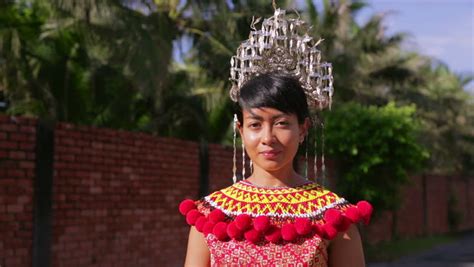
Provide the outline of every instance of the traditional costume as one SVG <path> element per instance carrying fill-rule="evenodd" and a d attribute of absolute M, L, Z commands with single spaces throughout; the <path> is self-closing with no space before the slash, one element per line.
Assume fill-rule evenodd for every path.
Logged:
<path fill-rule="evenodd" d="M 326 267 L 328 263 L 327 242 L 335 237 L 338 232 L 347 230 L 351 224 L 361 221 L 368 224 L 373 207 L 367 202 L 363 201 L 353 205 L 330 191 L 311 181 L 295 187 L 284 187 L 266 188 L 255 185 L 244 179 L 226 188 L 215 192 L 197 201 L 186 200 L 181 203 L 179 210 L 186 218 L 187 223 L 194 226 L 205 235 L 211 258 L 211 266 L 317 266 Z"/>
<path fill-rule="evenodd" d="M 268 188 L 255 185 L 246 180 L 236 181 L 235 130 L 236 116 L 234 116 L 234 184 L 196 201 L 188 199 L 183 201 L 179 207 L 180 213 L 185 216 L 187 224 L 194 226 L 204 235 L 210 252 L 211 266 L 328 266 L 328 243 L 340 232 L 346 231 L 351 224 L 361 222 L 368 223 L 372 212 L 372 206 L 364 200 L 354 205 L 313 181 L 309 180 L 305 183 L 294 187 L 278 187 Z M 240 45 L 235 56 L 231 60 L 231 78 L 232 86 L 230 93 L 232 101 L 237 102 L 241 86 L 253 77 L 266 72 L 277 71 L 292 75 L 299 80 L 306 94 L 309 107 L 314 109 L 330 107 L 333 90 L 333 81 L 331 63 L 321 62 L 321 54 L 317 46 L 321 40 L 316 42 L 307 34 L 308 29 L 300 18 L 287 18 L 284 10 L 276 9 L 273 17 L 263 20 L 260 31 L 255 26 L 260 20 L 252 21 L 250 37 Z M 245 177 L 245 162 L 243 162 L 242 177 Z M 324 177 L 324 157 L 322 157 L 322 172 Z M 315 156 L 314 166 L 315 176 L 317 172 Z"/>

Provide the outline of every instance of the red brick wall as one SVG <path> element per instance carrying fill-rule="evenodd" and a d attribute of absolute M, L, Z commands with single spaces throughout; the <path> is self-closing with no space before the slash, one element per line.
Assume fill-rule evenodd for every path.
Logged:
<path fill-rule="evenodd" d="M 468 188 L 467 186 L 468 190 L 467 193 L 469 193 L 469 196 L 465 198 L 470 200 L 468 204 L 466 204 L 467 209 L 467 212 L 465 212 L 464 221 L 466 222 L 470 222 L 470 227 L 466 227 L 471 229 L 474 228 L 474 183 L 473 179 L 469 179 Z"/>
<path fill-rule="evenodd" d="M 470 180 L 468 190 L 469 196 L 465 199 L 469 199 L 469 205 L 465 205 L 468 207 L 468 212 L 465 213 L 469 216 L 465 216 L 465 221 L 470 222 L 471 227 L 470 227 L 471 229 L 474 228 L 474 186 L 474 182 L 471 178 Z"/>
<path fill-rule="evenodd" d="M 32 232 L 33 222 L 33 183 L 35 174 L 34 170 L 35 166 L 35 137 L 36 131 L 34 119 L 18 118 L 12 118 L 4 116 L 0 116 L 0 266 L 31 266 L 32 244 L 33 237 Z"/>
<path fill-rule="evenodd" d="M 392 236 L 392 230 L 393 214 L 392 212 L 384 211 L 383 212 L 375 211 L 371 220 L 369 226 L 361 226 L 361 231 L 363 239 L 367 241 L 372 244 L 378 243 L 382 241 L 386 241 L 391 240 Z"/>
<path fill-rule="evenodd" d="M 197 198 L 199 176 L 198 146 L 194 143 L 168 138 L 159 138 L 144 134 L 87 127 L 78 127 L 67 124 L 59 124 L 56 129 L 55 146 L 54 204 L 53 247 L 53 266 L 175 266 L 182 265 L 187 237 L 183 219 L 177 212 L 177 206 L 180 200 L 187 197 Z"/>
<path fill-rule="evenodd" d="M 460 212 L 461 222 L 458 226 L 459 230 L 464 230 L 471 229 L 473 225 L 474 219 L 474 204 L 472 196 L 474 191 L 474 182 L 469 179 L 464 179 L 461 177 L 452 177 L 452 195 L 453 193 L 457 204 L 454 208 L 457 212 Z M 471 200 L 468 198 L 471 197 Z"/>
<path fill-rule="evenodd" d="M 402 193 L 402 203 L 400 208 L 397 212 L 397 232 L 400 238 L 407 238 L 416 236 L 447 233 L 450 229 L 448 218 L 448 212 L 449 208 L 453 208 L 460 213 L 460 223 L 456 230 L 469 230 L 474 229 L 474 199 L 473 195 L 474 185 L 473 179 L 468 177 L 429 175 L 425 175 L 426 183 L 426 207 L 424 207 L 423 192 L 423 185 L 422 176 L 415 176 L 411 177 L 411 183 L 403 188 Z M 393 215 L 390 211 L 382 214 L 375 214 L 374 222 L 370 226 L 365 229 L 367 234 L 367 240 L 371 243 L 376 243 L 382 241 L 386 241 L 391 239 L 392 225 L 391 219 Z M 448 207 L 448 198 L 451 193 L 454 194 L 457 202 L 455 207 Z M 426 211 L 426 226 L 424 219 Z"/>
<path fill-rule="evenodd" d="M 430 234 L 445 233 L 448 228 L 447 211 L 448 213 L 447 205 L 449 189 L 448 187 L 447 178 L 442 176 L 432 176 L 428 175 L 426 178 L 426 186 L 427 202 L 430 208 L 428 208 L 427 221 L 428 222 L 427 229 L 427 233 Z"/>
<path fill-rule="evenodd" d="M 209 144 L 209 193 L 214 191 L 231 185 L 232 181 L 233 151 L 233 147 L 224 147 L 220 145 L 214 144 Z M 241 158 L 241 150 L 236 150 L 237 161 L 236 165 L 237 169 L 237 173 L 241 174 L 242 165 Z"/>
<path fill-rule="evenodd" d="M 401 197 L 403 200 L 401 205 L 397 213 L 397 229 L 400 236 L 406 237 L 410 237 L 419 236 L 423 234 L 424 217 L 423 204 L 423 191 L 422 176 L 413 176 L 411 178 L 410 185 L 403 188 Z"/>
<path fill-rule="evenodd" d="M 198 198 L 200 165 L 199 160 L 199 144 L 170 138 L 161 138 L 145 134 L 58 123 L 55 129 L 55 146 L 53 187 L 52 264 L 58 266 L 182 266 L 186 248 L 188 228 L 183 218 L 177 211 L 177 206 L 183 198 Z M 16 266 L 31 266 L 33 229 L 33 185 L 35 174 L 35 133 L 36 120 L 20 118 L 14 119 L 0 115 L 0 265 L 9 267 Z M 428 233 L 448 232 L 447 211 L 448 189 L 451 184 L 458 198 L 459 208 L 463 213 L 462 229 L 474 229 L 474 182 L 457 177 L 427 176 L 427 195 Z M 422 182 L 421 177 L 413 177 L 413 184 L 403 189 L 404 202 L 398 214 L 398 229 L 401 236 L 416 236 L 422 234 L 424 229 L 423 220 Z M 230 185 L 232 177 L 232 148 L 209 144 L 209 182 L 211 191 Z M 386 212 L 375 218 L 373 223 L 361 233 L 372 242 L 391 239 L 392 213 Z M 237 152 L 238 173 L 241 169 L 240 151 Z M 329 162 L 328 168 L 331 174 L 332 166 Z"/>

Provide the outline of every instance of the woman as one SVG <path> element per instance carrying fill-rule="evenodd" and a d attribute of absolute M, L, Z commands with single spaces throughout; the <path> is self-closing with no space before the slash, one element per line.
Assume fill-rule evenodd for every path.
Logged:
<path fill-rule="evenodd" d="M 331 64 L 320 61 L 321 53 L 317 46 L 320 41 L 315 42 L 307 34 L 309 30 L 302 20 L 286 17 L 284 10 L 276 9 L 273 17 L 263 20 L 261 29 L 257 30 L 253 22 L 249 38 L 240 45 L 235 56 L 231 60 L 231 98 L 238 106 L 234 129 L 238 127 L 244 148 L 252 162 L 253 168 L 250 176 L 236 183 L 234 146 L 234 184 L 196 201 L 184 200 L 178 208 L 191 227 L 185 266 L 308 266 L 357 267 L 365 265 L 359 233 L 354 223 L 369 221 L 372 209 L 368 202 L 362 201 L 353 206 L 342 198 L 300 175 L 293 168 L 293 162 L 300 144 L 304 141 L 310 127 L 309 108 L 320 109 L 331 104 L 333 78 Z"/>
<path fill-rule="evenodd" d="M 365 266 L 360 237 L 357 228 L 353 223 L 363 219 L 367 221 L 370 215 L 370 205 L 362 201 L 355 207 L 343 199 L 301 176 L 295 171 L 292 164 L 299 146 L 304 140 L 310 126 L 308 107 L 305 94 L 299 82 L 291 76 L 275 73 L 266 73 L 250 80 L 240 90 L 239 99 L 238 128 L 247 153 L 253 164 L 253 172 L 248 178 L 195 202 L 188 200 L 182 202 L 180 209 L 192 226 L 190 231 L 185 266 L 276 266 L 283 266 L 293 264 L 304 264 L 301 266 L 315 266 L 352 267 Z"/>

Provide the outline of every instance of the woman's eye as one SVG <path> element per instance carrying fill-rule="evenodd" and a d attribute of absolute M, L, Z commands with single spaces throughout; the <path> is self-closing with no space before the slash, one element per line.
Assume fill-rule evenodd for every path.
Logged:
<path fill-rule="evenodd" d="M 261 125 L 258 123 L 251 123 L 247 126 L 250 128 L 257 128 Z"/>
<path fill-rule="evenodd" d="M 280 121 L 275 123 L 278 125 L 281 125 L 286 126 L 290 124 L 286 121 Z"/>

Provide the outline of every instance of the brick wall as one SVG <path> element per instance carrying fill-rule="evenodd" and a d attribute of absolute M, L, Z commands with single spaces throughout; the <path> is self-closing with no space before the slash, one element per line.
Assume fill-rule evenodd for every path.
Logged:
<path fill-rule="evenodd" d="M 423 176 L 412 176 L 409 184 L 403 188 L 401 197 L 402 201 L 400 209 L 396 212 L 397 220 L 397 229 L 398 237 L 403 238 L 407 238 L 425 235 L 431 235 L 447 233 L 452 230 L 457 231 L 474 230 L 474 199 L 473 195 L 474 185 L 473 179 L 468 177 L 431 175 L 425 175 Z M 392 239 L 392 222 L 393 214 L 389 211 L 382 214 L 375 213 L 374 221 L 370 226 L 366 228 L 366 240 L 370 243 L 376 243 L 382 241 L 386 241 Z M 449 209 L 453 209 L 458 213 L 459 225 L 453 228 L 449 225 L 448 215 Z M 455 199 L 455 205 L 449 206 L 449 199 L 451 193 Z M 425 179 L 426 187 L 423 189 L 423 179 Z"/>
<path fill-rule="evenodd" d="M 369 243 L 374 244 L 384 241 L 392 240 L 392 233 L 393 213 L 386 211 L 381 212 L 375 211 L 370 223 L 369 226 L 362 226 L 360 227 L 363 240 L 365 240 Z"/>
<path fill-rule="evenodd" d="M 440 176 L 427 176 L 426 187 L 427 202 L 431 206 L 433 206 L 433 208 L 428 209 L 427 220 L 427 231 L 429 234 L 433 234 L 446 232 L 446 229 L 448 229 L 447 212 L 448 212 L 447 206 L 448 196 L 448 186 L 446 177 Z"/>
<path fill-rule="evenodd" d="M 423 201 L 423 185 L 421 176 L 413 176 L 411 178 L 410 185 L 403 188 L 402 193 L 402 197 L 403 201 L 396 215 L 398 220 L 397 229 L 400 236 L 406 237 L 410 237 L 419 236 L 423 234 L 424 216 Z"/>
<path fill-rule="evenodd" d="M 31 266 L 32 245 L 33 241 L 32 231 L 33 223 L 33 197 L 35 157 L 35 137 L 36 131 L 34 119 L 20 118 L 13 118 L 0 116 L 0 266 Z"/>
<path fill-rule="evenodd" d="M 454 208 L 455 212 L 459 212 L 460 219 L 459 230 L 463 230 L 472 229 L 472 222 L 474 222 L 474 193 L 474 181 L 471 179 L 466 179 L 462 177 L 454 177 L 452 184 L 452 193 L 455 200 L 456 205 Z"/>
<path fill-rule="evenodd" d="M 214 144 L 209 144 L 209 193 L 214 191 L 232 185 L 233 147 L 224 147 L 220 145 Z M 237 150 L 236 155 L 237 161 L 236 165 L 237 169 L 237 175 L 241 175 L 242 170 L 241 159 L 241 150 Z"/>
<path fill-rule="evenodd" d="M 54 187 L 53 266 L 175 266 L 182 265 L 181 257 L 176 256 L 185 254 L 186 232 L 182 219 L 177 213 L 177 206 L 180 200 L 186 197 L 195 198 L 198 190 L 199 172 L 198 147 L 195 143 L 169 138 L 159 138 L 144 134 L 87 127 L 78 127 L 67 124 L 58 124 L 55 133 L 55 163 Z"/>
<path fill-rule="evenodd" d="M 183 218 L 176 210 L 181 199 L 198 197 L 200 186 L 200 171 L 199 144 L 192 142 L 137 133 L 59 123 L 54 127 L 54 158 L 51 255 L 52 266 L 182 266 L 186 248 L 188 228 Z M 0 263 L 2 267 L 31 266 L 34 229 L 34 182 L 41 182 L 42 178 L 35 179 L 36 119 L 13 118 L 0 115 Z M 450 184 L 455 192 L 463 219 L 459 229 L 473 229 L 474 182 L 459 177 L 425 176 L 427 184 L 426 229 L 424 224 L 423 183 L 421 177 L 413 177 L 413 183 L 403 189 L 405 201 L 397 215 L 399 220 L 398 229 L 401 236 L 416 236 L 425 233 L 439 233 L 448 231 L 447 206 Z M 230 185 L 232 176 L 232 148 L 208 144 L 208 174 L 209 192 Z M 386 212 L 361 233 L 373 242 L 391 239 L 392 213 Z M 239 174 L 241 171 L 240 151 L 237 158 Z M 329 174 L 333 167 L 329 161 Z"/>

